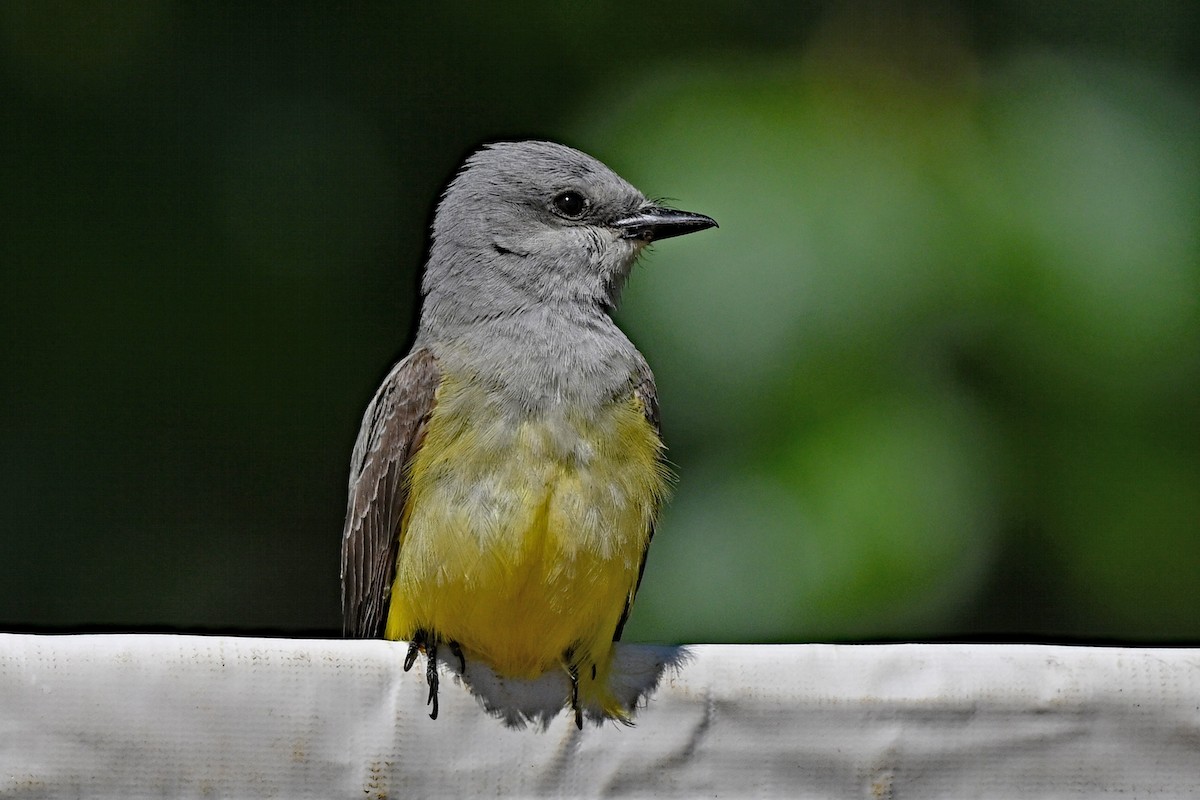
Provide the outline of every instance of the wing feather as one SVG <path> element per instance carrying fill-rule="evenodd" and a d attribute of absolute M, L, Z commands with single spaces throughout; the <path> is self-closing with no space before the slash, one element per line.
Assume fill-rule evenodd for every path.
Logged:
<path fill-rule="evenodd" d="M 343 635 L 354 638 L 376 638 L 383 635 L 402 534 L 400 528 L 408 491 L 406 471 L 423 440 L 426 425 L 434 406 L 440 373 L 432 353 L 424 348 L 415 350 L 393 368 L 366 409 L 351 459 L 348 506 L 343 536 L 341 564 Z"/>
<path fill-rule="evenodd" d="M 653 375 L 648 366 L 644 362 L 635 378 L 632 394 L 640 401 L 646 421 L 652 426 L 656 434 L 661 438 L 661 426 L 657 391 Z M 649 547 L 655 531 L 655 520 L 652 518 L 645 546 L 641 554 L 636 581 L 629 594 L 624 608 L 613 635 L 613 642 L 619 641 L 628 618 L 643 576 Z"/>

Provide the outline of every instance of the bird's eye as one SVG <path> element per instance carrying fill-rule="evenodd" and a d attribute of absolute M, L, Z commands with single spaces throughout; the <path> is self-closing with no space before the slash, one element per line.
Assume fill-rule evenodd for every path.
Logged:
<path fill-rule="evenodd" d="M 555 209 L 561 216 L 571 219 L 577 219 L 583 216 L 589 206 L 589 201 L 580 192 L 569 190 L 560 193 L 553 198 L 553 205 Z"/>

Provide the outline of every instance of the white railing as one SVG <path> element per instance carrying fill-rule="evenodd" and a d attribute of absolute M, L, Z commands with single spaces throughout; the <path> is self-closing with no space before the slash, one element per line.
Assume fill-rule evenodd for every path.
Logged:
<path fill-rule="evenodd" d="M 49 636 L 0 634 L 0 798 L 121 798 L 152 797 L 407 798 L 525 796 L 876 798 L 1190 797 L 1200 795 L 1200 650 L 1004 645 L 702 645 L 685 648 L 622 647 L 619 667 L 633 685 L 659 684 L 642 703 L 635 727 L 587 724 L 581 732 L 565 712 L 519 730 L 486 713 L 448 665 L 442 677 L 440 718 L 433 722 L 426 715 L 423 660 L 408 674 L 401 669 L 406 647 L 395 643 L 156 635 Z M 472 688 L 494 704 L 510 702 L 535 715 L 539 701 L 554 706 L 566 695 L 566 676 L 552 676 L 531 689 L 485 680 L 467 665 Z"/>

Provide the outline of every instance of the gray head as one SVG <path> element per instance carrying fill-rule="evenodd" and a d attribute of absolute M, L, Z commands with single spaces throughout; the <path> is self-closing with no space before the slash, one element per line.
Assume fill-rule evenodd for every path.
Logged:
<path fill-rule="evenodd" d="M 435 323 L 463 324 L 510 315 L 544 304 L 611 310 L 641 248 L 649 242 L 711 227 L 717 223 L 706 216 L 664 208 L 654 203 L 599 161 L 569 147 L 549 142 L 529 141 L 491 144 L 470 156 L 446 190 L 435 216 L 431 251 L 423 282 L 422 328 Z"/>

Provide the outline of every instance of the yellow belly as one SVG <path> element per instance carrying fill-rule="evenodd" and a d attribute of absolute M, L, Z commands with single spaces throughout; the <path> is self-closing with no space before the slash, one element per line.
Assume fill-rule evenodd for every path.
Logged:
<path fill-rule="evenodd" d="M 569 409 L 531 419 L 510 416 L 481 389 L 449 378 L 442 383 L 423 446 L 410 468 L 409 497 L 402 522 L 401 542 L 386 629 L 387 639 L 409 639 L 419 630 L 459 644 L 468 658 L 482 659 L 501 675 L 530 679 L 569 660 L 588 679 L 593 665 L 600 680 L 607 674 L 613 632 L 635 586 L 655 514 L 668 486 L 661 441 L 634 397 L 596 410 Z"/>

